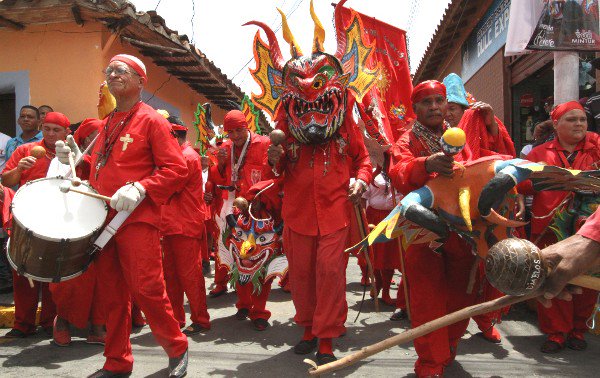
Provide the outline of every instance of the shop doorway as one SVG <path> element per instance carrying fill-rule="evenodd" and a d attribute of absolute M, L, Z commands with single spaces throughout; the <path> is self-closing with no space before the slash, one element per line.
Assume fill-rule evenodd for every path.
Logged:
<path fill-rule="evenodd" d="M 1 132 L 14 138 L 15 127 L 16 123 L 15 94 L 14 92 L 0 94 L 0 132 Z"/>

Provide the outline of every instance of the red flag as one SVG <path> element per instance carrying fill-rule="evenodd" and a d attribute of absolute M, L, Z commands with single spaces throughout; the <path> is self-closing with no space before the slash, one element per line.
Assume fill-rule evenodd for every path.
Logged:
<path fill-rule="evenodd" d="M 372 64 L 373 68 L 379 61 L 381 69 L 381 75 L 378 79 L 377 84 L 363 100 L 363 107 L 361 113 L 372 104 L 372 99 L 378 99 L 379 108 L 393 135 L 386 137 L 393 142 L 397 140 L 410 120 L 415 118 L 410 99 L 412 91 L 412 84 L 408 62 L 408 56 L 406 44 L 406 32 L 372 17 L 357 12 L 361 20 L 370 43 L 375 39 L 375 51 L 372 56 L 375 60 Z M 339 13 L 342 19 L 341 25 L 347 26 L 350 22 L 351 9 L 343 7 Z"/>

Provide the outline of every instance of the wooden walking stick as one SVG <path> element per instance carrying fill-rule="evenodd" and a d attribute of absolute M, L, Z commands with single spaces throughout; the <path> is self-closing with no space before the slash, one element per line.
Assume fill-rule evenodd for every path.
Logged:
<path fill-rule="evenodd" d="M 527 296 L 506 296 L 487 302 L 468 307 L 408 330 L 399 334 L 363 348 L 359 351 L 344 357 L 336 361 L 324 365 L 318 366 L 311 360 L 305 359 L 304 361 L 312 366 L 308 372 L 311 375 L 320 375 L 344 368 L 373 355 L 395 346 L 407 343 L 417 338 L 439 329 L 471 317 L 493 311 L 537 296 L 537 293 Z"/>
<path fill-rule="evenodd" d="M 405 268 L 404 254 L 403 252 L 401 240 L 397 240 L 398 250 L 400 261 L 400 268 L 402 276 L 402 279 L 404 282 L 403 288 L 405 299 L 407 316 L 409 321 L 411 320 L 411 314 L 409 301 L 408 288 L 408 284 L 406 279 Z M 394 208 L 397 206 L 395 188 L 390 184 L 390 188 L 392 197 L 392 201 Z"/>
<path fill-rule="evenodd" d="M 417 338 L 439 329 L 471 317 L 486 313 L 533 298 L 543 294 L 540 289 L 544 283 L 547 270 L 540 251 L 534 244 L 526 240 L 516 239 L 505 239 L 493 246 L 490 250 L 486 260 L 486 274 L 491 282 L 501 291 L 519 295 L 507 295 L 497 299 L 467 307 L 424 324 L 379 342 L 363 348 L 359 351 L 333 362 L 318 367 L 312 360 L 305 359 L 304 361 L 312 366 L 307 373 L 311 375 L 319 375 L 338 370 L 389 348 L 412 341 Z M 589 276 L 578 276 L 568 283 L 600 291 L 600 278 Z"/>
<path fill-rule="evenodd" d="M 369 247 L 360 247 L 364 254 L 367 266 L 369 277 L 371 281 L 371 291 L 373 295 L 374 299 L 376 312 L 379 312 L 379 304 L 376 286 L 375 285 L 375 278 L 372 264 L 371 263 L 369 255 Z M 359 229 L 361 241 L 365 238 L 367 234 L 367 230 L 364 223 L 363 219 L 366 219 L 364 208 L 359 204 L 353 204 L 354 209 L 357 222 Z"/>

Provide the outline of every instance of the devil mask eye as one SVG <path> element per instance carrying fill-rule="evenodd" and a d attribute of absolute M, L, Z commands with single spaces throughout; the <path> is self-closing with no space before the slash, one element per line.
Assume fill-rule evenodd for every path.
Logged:
<path fill-rule="evenodd" d="M 264 245 L 269 243 L 272 242 L 275 234 L 276 233 L 270 232 L 266 233 L 264 233 L 257 237 L 256 242 L 256 243 L 260 245 Z"/>

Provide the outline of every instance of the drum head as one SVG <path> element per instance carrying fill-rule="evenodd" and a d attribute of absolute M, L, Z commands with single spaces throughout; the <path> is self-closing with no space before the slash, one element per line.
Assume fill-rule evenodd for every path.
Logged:
<path fill-rule="evenodd" d="M 104 224 L 108 211 L 106 204 L 101 200 L 73 192 L 64 193 L 60 191 L 60 183 L 67 182 L 70 186 L 70 181 L 59 178 L 44 178 L 32 181 L 21 187 L 15 194 L 12 205 L 13 218 L 25 228 L 42 238 L 53 240 L 68 239 L 74 240 L 88 236 Z M 89 192 L 96 192 L 90 186 L 83 184 L 76 189 Z"/>

